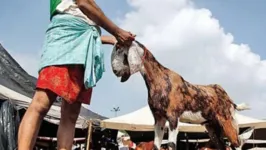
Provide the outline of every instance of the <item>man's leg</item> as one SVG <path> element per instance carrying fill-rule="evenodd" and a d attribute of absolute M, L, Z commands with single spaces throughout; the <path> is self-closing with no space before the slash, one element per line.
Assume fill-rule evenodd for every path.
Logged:
<path fill-rule="evenodd" d="M 18 135 L 18 150 L 32 150 L 36 141 L 37 136 L 43 119 L 46 115 L 54 101 L 56 97 L 57 96 L 53 93 L 49 91 L 41 90 L 37 90 L 29 107 L 24 115 L 22 120 L 20 124 Z"/>
<path fill-rule="evenodd" d="M 81 104 L 81 102 L 77 101 L 72 104 L 68 104 L 65 100 L 63 102 L 62 100 L 61 113 L 61 118 L 59 127 L 57 135 L 58 139 L 58 150 L 71 150 L 73 142 L 75 130 L 75 125 L 80 112 Z"/>

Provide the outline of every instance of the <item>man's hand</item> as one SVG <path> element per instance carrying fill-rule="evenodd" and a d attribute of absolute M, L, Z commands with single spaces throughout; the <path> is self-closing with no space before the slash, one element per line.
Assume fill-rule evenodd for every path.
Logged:
<path fill-rule="evenodd" d="M 115 35 L 119 45 L 124 46 L 130 46 L 135 39 L 135 36 L 137 35 L 133 35 L 133 34 L 122 29 L 118 29 Z"/>

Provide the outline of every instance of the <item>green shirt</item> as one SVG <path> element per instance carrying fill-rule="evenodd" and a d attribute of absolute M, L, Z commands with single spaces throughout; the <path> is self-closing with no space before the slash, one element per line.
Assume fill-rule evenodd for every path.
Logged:
<path fill-rule="evenodd" d="M 57 6 L 61 3 L 62 0 L 50 0 L 50 18 L 52 18 L 52 17 L 56 11 Z"/>

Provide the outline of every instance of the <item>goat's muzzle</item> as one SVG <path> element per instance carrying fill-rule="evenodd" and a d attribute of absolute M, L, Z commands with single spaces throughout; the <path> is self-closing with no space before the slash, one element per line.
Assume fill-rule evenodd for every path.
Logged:
<path fill-rule="evenodd" d="M 130 73 L 126 73 L 124 74 L 123 74 L 120 81 L 122 82 L 126 82 L 130 77 Z"/>

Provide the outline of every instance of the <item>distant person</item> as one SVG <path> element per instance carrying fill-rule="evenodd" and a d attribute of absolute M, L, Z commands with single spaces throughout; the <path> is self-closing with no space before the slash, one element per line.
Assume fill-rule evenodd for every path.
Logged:
<path fill-rule="evenodd" d="M 117 41 L 119 45 L 125 45 L 129 46 L 135 38 L 133 34 L 120 28 L 107 18 L 100 8 L 97 5 L 94 0 L 50 0 L 50 17 L 51 21 L 47 30 L 43 47 L 43 51 L 41 56 L 39 70 L 39 75 L 36 86 L 36 91 L 32 101 L 24 116 L 20 125 L 18 136 L 18 150 L 29 150 L 33 149 L 39 129 L 43 119 L 46 115 L 58 95 L 63 98 L 61 109 L 61 119 L 57 135 L 58 137 L 58 143 L 57 148 L 60 150 L 70 150 L 72 146 L 75 129 L 75 124 L 79 114 L 82 103 L 90 104 L 92 89 L 101 78 L 104 71 L 104 63 L 103 52 L 101 48 L 101 43 L 114 45 Z M 107 31 L 114 36 L 101 36 L 100 26 Z"/>

